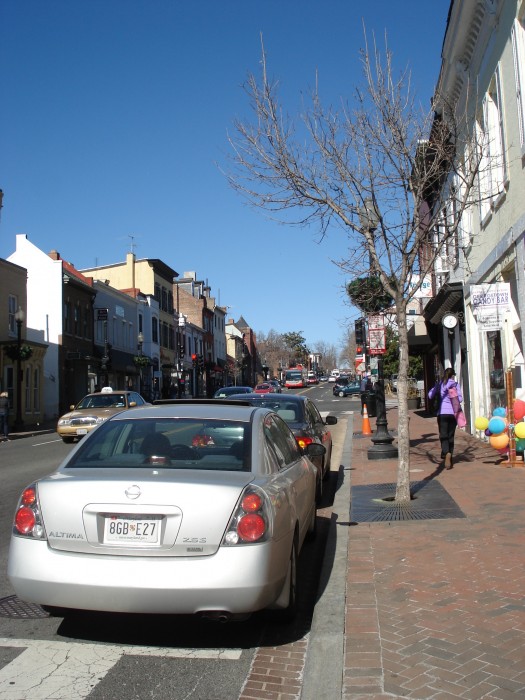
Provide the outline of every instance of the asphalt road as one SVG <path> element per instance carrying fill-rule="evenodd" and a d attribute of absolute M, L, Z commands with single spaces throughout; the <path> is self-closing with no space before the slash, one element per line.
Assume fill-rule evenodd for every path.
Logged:
<path fill-rule="evenodd" d="M 0 700 L 44 700 L 50 697 L 67 700 L 142 700 L 149 698 L 160 700 L 231 700 L 239 696 L 258 647 L 285 645 L 303 637 L 308 631 L 313 613 L 319 582 L 319 573 L 328 531 L 330 507 L 333 497 L 346 423 L 343 418 L 346 412 L 359 409 L 359 399 L 332 397 L 332 385 L 322 384 L 303 390 L 316 400 L 321 413 L 331 412 L 343 419 L 332 430 L 334 445 L 332 464 L 333 474 L 326 487 L 318 517 L 318 536 L 314 542 L 306 544 L 299 562 L 300 608 L 297 620 L 291 625 L 278 625 L 265 613 L 259 613 L 243 623 L 220 624 L 189 617 L 112 615 L 91 613 L 72 615 L 65 618 L 51 618 L 40 612 L 37 606 L 23 606 L 16 598 L 5 575 L 12 517 L 21 490 L 34 480 L 50 472 L 72 450 L 53 433 L 0 444 L 0 468 L 2 472 L 2 497 L 0 501 L 0 565 L 4 574 L 0 579 Z"/>

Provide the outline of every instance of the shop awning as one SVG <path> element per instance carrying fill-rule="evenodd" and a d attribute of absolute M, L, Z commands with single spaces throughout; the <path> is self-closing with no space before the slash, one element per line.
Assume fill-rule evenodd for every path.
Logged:
<path fill-rule="evenodd" d="M 448 313 L 455 310 L 463 310 L 463 282 L 457 282 L 455 283 L 447 283 L 441 287 L 438 293 L 425 307 L 423 311 L 424 316 L 427 322 L 434 324 L 439 324 L 444 316 Z"/>

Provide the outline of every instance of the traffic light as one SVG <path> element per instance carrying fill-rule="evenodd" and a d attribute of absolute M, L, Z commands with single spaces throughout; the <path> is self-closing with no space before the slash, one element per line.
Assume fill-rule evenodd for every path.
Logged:
<path fill-rule="evenodd" d="M 198 358 L 198 365 L 200 370 L 203 370 L 204 366 L 204 359 L 203 355 L 199 355 Z"/>
<path fill-rule="evenodd" d="M 192 354 L 191 358 L 192 360 L 192 367 L 195 368 L 197 367 L 197 362 L 198 358 L 197 354 Z"/>
<path fill-rule="evenodd" d="M 361 346 L 365 344 L 365 328 L 364 319 L 359 319 L 355 321 L 355 339 L 356 345 Z"/>

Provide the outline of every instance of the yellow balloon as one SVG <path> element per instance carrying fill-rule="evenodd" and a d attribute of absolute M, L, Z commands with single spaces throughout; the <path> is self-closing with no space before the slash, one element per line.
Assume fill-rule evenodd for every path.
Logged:
<path fill-rule="evenodd" d="M 475 428 L 478 430 L 486 430 L 488 426 L 489 422 L 487 418 L 485 417 L 479 417 L 475 419 Z"/>
<path fill-rule="evenodd" d="M 506 448 L 509 443 L 509 436 L 504 433 L 496 435 L 491 435 L 489 439 L 490 445 L 496 449 L 502 449 Z"/>
<path fill-rule="evenodd" d="M 525 438 L 525 422 L 517 422 L 514 429 L 514 433 L 517 438 Z"/>

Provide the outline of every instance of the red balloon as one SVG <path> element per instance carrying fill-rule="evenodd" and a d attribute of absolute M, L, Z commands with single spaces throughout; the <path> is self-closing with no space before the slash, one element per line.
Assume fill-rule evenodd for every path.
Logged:
<path fill-rule="evenodd" d="M 514 400 L 514 416 L 516 421 L 522 420 L 525 416 L 525 401 L 518 399 Z"/>

